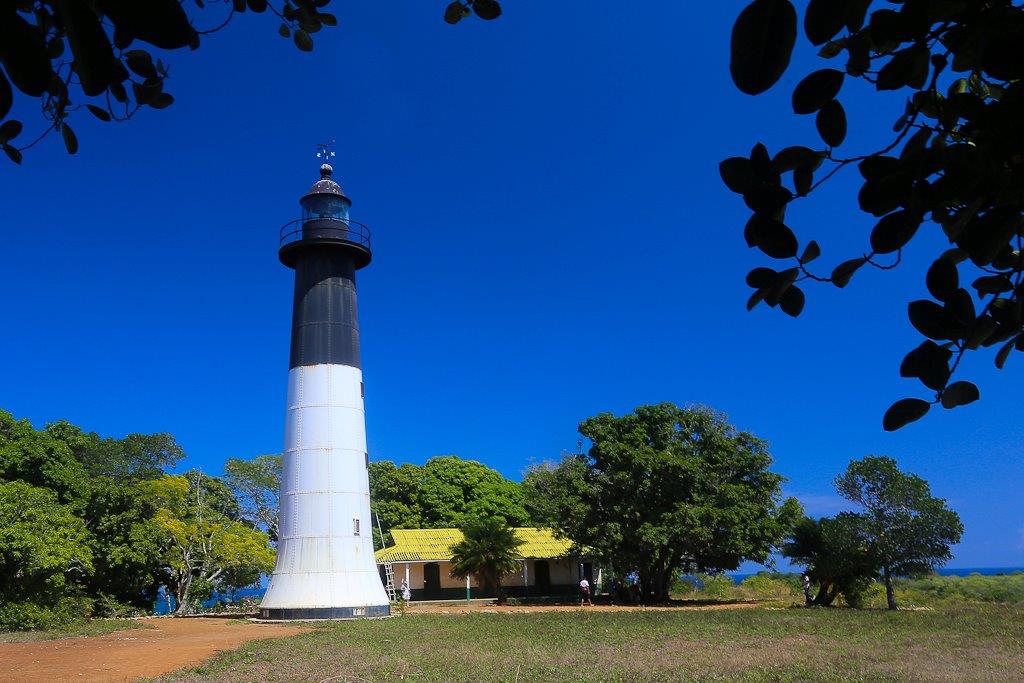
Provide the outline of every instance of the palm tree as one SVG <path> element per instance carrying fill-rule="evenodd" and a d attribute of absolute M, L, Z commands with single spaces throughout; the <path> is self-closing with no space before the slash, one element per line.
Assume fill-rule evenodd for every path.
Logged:
<path fill-rule="evenodd" d="M 506 600 L 501 584 L 503 576 L 517 570 L 517 549 L 524 542 L 515 535 L 514 531 L 501 517 L 475 519 L 461 528 L 464 538 L 452 547 L 452 566 L 451 575 L 455 578 L 462 579 L 472 575 L 480 586 L 491 585 L 496 587 L 498 605 L 504 604 Z"/>

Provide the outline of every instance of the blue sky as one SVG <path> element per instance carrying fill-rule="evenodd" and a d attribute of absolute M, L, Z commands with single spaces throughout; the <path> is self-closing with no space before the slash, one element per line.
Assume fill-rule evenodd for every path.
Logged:
<path fill-rule="evenodd" d="M 1024 566 L 1024 432 L 1012 388 L 1021 380 L 1019 358 L 998 374 L 987 352 L 963 363 L 963 376 L 981 385 L 983 401 L 954 411 L 940 411 L 893 435 L 880 430 L 881 413 L 893 399 L 918 394 L 919 384 L 897 377 L 901 356 L 920 341 L 905 319 L 906 300 L 926 296 L 922 275 L 941 239 L 931 227 L 917 236 L 898 272 L 860 272 L 845 291 L 812 286 L 804 314 L 796 321 L 768 308 L 746 313 L 745 271 L 769 261 L 742 242 L 747 209 L 718 179 L 717 163 L 763 140 L 773 152 L 789 144 L 816 144 L 813 117 L 793 117 L 788 95 L 800 74 L 816 67 L 811 46 L 801 41 L 789 75 L 767 95 L 752 99 L 735 91 L 728 77 L 728 29 L 744 3 L 662 3 L 649 10 L 611 1 L 579 4 L 505 0 L 505 16 L 494 22 L 442 23 L 443 0 L 412 3 L 332 3 L 341 27 L 317 35 L 313 54 L 298 53 L 268 16 L 243 15 L 193 53 L 171 54 L 173 106 L 120 125 L 101 124 L 83 111 L 74 123 L 82 150 L 69 158 L 55 137 L 27 152 L 23 168 L 3 167 L 4 335 L 0 336 L 1 406 L 40 425 L 62 417 L 106 435 L 170 430 L 190 454 L 185 465 L 219 473 L 225 459 L 281 450 L 292 276 L 276 259 L 278 227 L 298 216 L 297 199 L 316 178 L 315 142 L 337 138 L 336 176 L 354 201 L 352 215 L 374 230 L 375 261 L 359 278 L 370 457 L 418 463 L 447 452 L 480 460 L 517 479 L 527 465 L 576 448 L 578 422 L 591 414 L 662 401 L 707 403 L 771 443 L 776 469 L 812 514 L 844 510 L 830 483 L 851 458 L 884 453 L 923 477 L 963 516 L 967 531 L 952 566 Z M 864 252 L 870 221 L 856 209 L 856 178 L 850 173 L 789 214 L 801 240 L 819 239 L 826 267 Z M 900 93 L 881 100 L 848 83 L 842 96 L 851 121 L 850 152 L 879 143 L 902 108 Z M 39 120 L 23 101 L 28 136 Z"/>

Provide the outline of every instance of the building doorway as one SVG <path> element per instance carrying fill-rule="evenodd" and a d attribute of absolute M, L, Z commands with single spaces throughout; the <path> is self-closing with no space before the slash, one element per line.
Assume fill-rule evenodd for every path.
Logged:
<path fill-rule="evenodd" d="M 549 562 L 542 560 L 537 560 L 534 564 L 535 583 L 536 589 L 538 595 L 546 595 L 550 594 L 551 586 L 550 569 Z"/>
<path fill-rule="evenodd" d="M 440 567 L 438 563 L 425 563 L 423 567 L 424 581 L 424 599 L 437 599 L 441 597 L 440 572 Z"/>

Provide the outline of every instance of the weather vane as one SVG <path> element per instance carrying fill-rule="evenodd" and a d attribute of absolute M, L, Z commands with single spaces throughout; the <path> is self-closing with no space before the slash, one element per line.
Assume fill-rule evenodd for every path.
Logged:
<path fill-rule="evenodd" d="M 329 142 L 325 143 L 318 143 L 316 146 L 317 150 L 316 157 L 323 160 L 326 164 L 337 154 L 331 149 L 335 143 L 333 139 Z"/>

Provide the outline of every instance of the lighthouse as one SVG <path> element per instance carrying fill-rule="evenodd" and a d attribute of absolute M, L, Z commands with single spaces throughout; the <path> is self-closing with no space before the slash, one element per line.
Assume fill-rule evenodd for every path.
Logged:
<path fill-rule="evenodd" d="M 320 177 L 300 200 L 301 217 L 280 229 L 279 261 L 295 272 L 276 567 L 260 607 L 260 618 L 274 620 L 309 619 L 340 619 L 389 616 L 390 603 L 375 565 L 370 510 L 368 470 L 355 272 L 371 263 L 370 230 L 349 218 L 351 202 L 334 179 L 331 165 L 320 166 Z"/>

